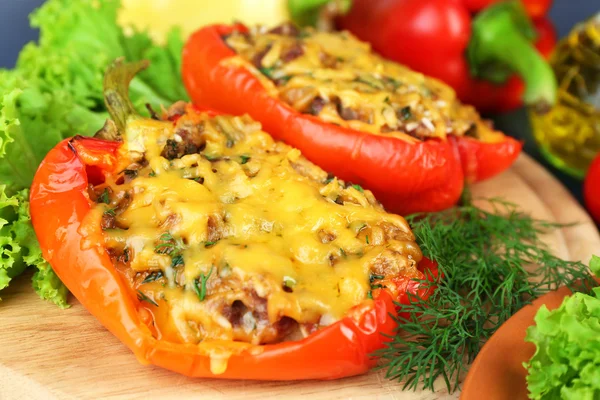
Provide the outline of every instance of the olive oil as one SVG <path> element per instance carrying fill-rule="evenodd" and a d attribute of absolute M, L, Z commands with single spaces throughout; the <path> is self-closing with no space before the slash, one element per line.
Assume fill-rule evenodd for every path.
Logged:
<path fill-rule="evenodd" d="M 531 109 L 530 114 L 534 136 L 542 152 L 553 165 L 576 177 L 583 177 L 596 154 L 600 151 L 600 12 L 587 21 L 576 26 L 569 35 L 560 41 L 551 58 L 550 62 L 559 83 L 559 88 L 556 105 L 544 113 Z"/>

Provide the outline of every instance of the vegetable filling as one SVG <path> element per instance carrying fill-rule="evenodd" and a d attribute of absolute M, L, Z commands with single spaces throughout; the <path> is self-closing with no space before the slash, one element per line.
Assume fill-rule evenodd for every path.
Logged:
<path fill-rule="evenodd" d="M 369 45 L 358 40 L 348 32 L 318 32 L 308 28 L 300 30 L 292 25 L 285 24 L 270 30 L 260 27 L 253 28 L 250 32 L 235 31 L 223 38 L 227 45 L 239 55 L 229 62 L 237 62 L 252 70 L 262 81 L 271 94 L 278 97 L 299 112 L 314 115 L 324 121 L 375 134 L 394 136 L 408 141 L 423 140 L 431 138 L 444 138 L 448 135 L 469 136 L 491 142 L 502 140 L 502 135 L 494 130 L 489 121 L 482 120 L 474 108 L 460 103 L 457 99 L 454 90 L 442 82 L 385 59 L 372 52 Z"/>
<path fill-rule="evenodd" d="M 303 337 L 340 319 L 385 288 L 395 295 L 397 278 L 419 276 L 416 267 L 422 256 L 408 225 L 402 217 L 386 213 L 369 191 L 331 176 L 304 158 L 299 151 L 273 139 L 248 117 L 210 116 L 180 102 L 167 110 L 162 120 L 139 119 L 128 123 L 126 148 L 133 161 L 123 171 L 90 188 L 90 196 L 97 204 L 92 211 L 103 228 L 106 247 L 116 267 L 140 301 L 140 314 L 151 316 L 148 324 L 156 337 L 176 342 L 197 343 L 207 339 L 240 341 L 255 344 L 273 343 Z"/>

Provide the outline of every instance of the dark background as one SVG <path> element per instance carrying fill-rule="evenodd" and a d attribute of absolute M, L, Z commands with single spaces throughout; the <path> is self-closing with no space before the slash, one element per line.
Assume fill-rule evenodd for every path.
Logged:
<path fill-rule="evenodd" d="M 0 67 L 9 68 L 14 66 L 19 51 L 24 44 L 37 38 L 37 32 L 29 28 L 27 15 L 35 8 L 42 4 L 44 0 L 0 0 Z M 525 150 L 549 169 L 570 189 L 577 199 L 581 201 L 581 182 L 568 176 L 552 167 L 541 157 L 531 136 L 528 119 L 523 109 L 515 112 L 495 117 L 494 119 L 498 128 L 511 135 L 525 140 Z M 550 16 L 554 22 L 561 37 L 567 34 L 574 24 L 583 20 L 600 11 L 600 0 L 555 0 Z"/>

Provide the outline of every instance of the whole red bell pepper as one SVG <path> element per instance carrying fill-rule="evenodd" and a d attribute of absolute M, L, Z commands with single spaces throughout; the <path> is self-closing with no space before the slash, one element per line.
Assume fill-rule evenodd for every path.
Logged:
<path fill-rule="evenodd" d="M 395 299 L 387 289 L 374 289 L 372 293 L 373 300 L 368 300 L 350 310 L 343 319 L 300 340 L 258 346 L 231 341 L 218 341 L 218 349 L 231 353 L 224 373 L 215 375 L 211 370 L 211 359 L 203 345 L 178 343 L 155 337 L 152 333 L 152 310 L 123 279 L 113 263 L 104 245 L 102 228 L 97 218 L 89 218 L 94 203 L 88 193 L 88 186 L 99 184 L 108 176 L 122 170 L 131 161 L 122 142 L 80 137 L 63 140 L 48 153 L 35 175 L 31 189 L 30 204 L 32 222 L 44 256 L 57 274 L 82 305 L 133 352 L 140 362 L 160 366 L 188 376 L 269 380 L 331 379 L 363 373 L 375 363 L 370 354 L 384 345 L 387 336 L 394 333 L 396 309 L 394 301 L 407 302 L 409 292 L 426 299 L 429 289 L 425 290 L 417 281 L 404 277 L 392 278 L 399 296 Z M 118 107 L 121 111 L 133 110 L 129 102 L 122 100 L 123 91 L 105 91 L 110 108 Z M 424 259 L 419 266 L 421 273 L 417 279 L 437 279 L 437 268 L 434 262 Z M 117 127 L 126 125 L 126 111 L 113 114 Z M 207 111 L 208 116 L 216 115 L 215 111 Z"/>
<path fill-rule="evenodd" d="M 548 57 L 557 40 L 553 26 L 544 16 L 551 4 L 551 0 L 523 0 L 517 1 L 481 0 L 388 0 L 382 1 L 354 0 L 348 14 L 339 17 L 338 27 L 349 30 L 361 39 L 371 43 L 375 50 L 388 58 L 443 81 L 453 87 L 462 101 L 473 105 L 482 112 L 501 112 L 515 109 L 524 103 L 542 108 L 554 104 L 556 97 L 556 79 L 544 57 Z M 296 1 L 296 13 L 301 13 L 302 6 L 309 7 L 309 2 Z M 534 19 L 533 23 L 527 18 L 526 12 Z"/>
<path fill-rule="evenodd" d="M 519 141 L 506 136 L 495 142 L 485 142 L 464 136 L 458 137 L 449 136 L 448 140 L 433 139 L 411 143 L 392 137 L 371 134 L 325 122 L 315 116 L 301 113 L 267 92 L 260 80 L 249 69 L 224 61 L 237 55 L 225 43 L 223 37 L 234 30 L 247 31 L 245 26 L 238 24 L 234 26 L 215 25 L 200 29 L 189 38 L 184 49 L 182 66 L 184 83 L 191 98 L 195 103 L 208 106 L 234 114 L 248 114 L 262 123 L 264 128 L 275 137 L 301 150 L 306 157 L 327 171 L 345 180 L 363 185 L 372 191 L 388 210 L 404 215 L 420 211 L 435 211 L 450 207 L 458 201 L 465 181 L 473 182 L 488 178 L 507 169 L 517 157 L 522 146 Z"/>

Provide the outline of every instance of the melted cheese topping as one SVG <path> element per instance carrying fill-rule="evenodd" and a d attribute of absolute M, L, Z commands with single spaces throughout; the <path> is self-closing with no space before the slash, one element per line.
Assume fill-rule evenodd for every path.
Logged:
<path fill-rule="evenodd" d="M 227 45 L 237 52 L 238 56 L 223 62 L 242 64 L 256 75 L 263 75 L 269 83 L 262 80 L 267 90 L 299 111 L 313 114 L 325 121 L 374 134 L 385 135 L 411 141 L 435 137 L 445 138 L 447 134 L 456 135 L 471 135 L 486 141 L 502 140 L 502 134 L 493 130 L 486 121 L 482 121 L 475 109 L 459 102 L 452 88 L 442 82 L 385 59 L 371 51 L 370 45 L 357 39 L 348 32 L 318 32 L 308 29 L 300 31 L 286 25 L 268 31 L 262 27 L 254 28 L 249 34 L 236 32 L 225 38 Z"/>
<path fill-rule="evenodd" d="M 395 291 L 392 279 L 400 275 L 415 277 L 421 253 L 405 220 L 399 216 L 386 213 L 368 191 L 332 178 L 302 157 L 299 151 L 279 142 L 260 130 L 260 125 L 246 117 L 219 116 L 212 118 L 189 108 L 177 121 L 136 120 L 129 124 L 127 148 L 134 162 L 123 173 L 110 177 L 90 193 L 98 203 L 93 212 L 102 221 L 106 245 L 118 269 L 137 292 L 143 306 L 152 313 L 156 337 L 184 343 L 198 343 L 208 340 L 235 340 L 255 344 L 279 342 L 298 330 L 306 334 L 339 320 L 352 309 L 368 300 L 373 282 Z"/>

